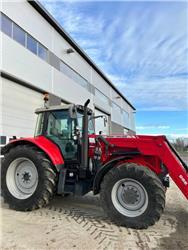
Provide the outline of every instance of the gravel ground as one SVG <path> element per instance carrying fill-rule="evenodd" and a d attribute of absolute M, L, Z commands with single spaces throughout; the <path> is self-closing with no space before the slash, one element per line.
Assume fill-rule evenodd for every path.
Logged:
<path fill-rule="evenodd" d="M 83 197 L 57 197 L 45 208 L 29 212 L 17 212 L 9 209 L 7 205 L 1 202 L 1 249 L 64 249 L 62 250 L 77 249 L 83 250 L 86 249 L 124 249 L 129 250 L 140 249 L 138 250 L 157 249 L 164 250 L 168 249 L 175 250 L 188 249 L 188 210 L 187 201 L 172 181 L 171 186 L 167 193 L 166 205 L 166 209 L 159 222 L 146 230 L 136 230 L 119 227 L 110 222 L 100 207 L 99 198 L 89 194 Z"/>

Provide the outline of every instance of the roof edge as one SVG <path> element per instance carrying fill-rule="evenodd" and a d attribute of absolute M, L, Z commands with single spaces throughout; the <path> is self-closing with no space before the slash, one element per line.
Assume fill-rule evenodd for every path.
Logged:
<path fill-rule="evenodd" d="M 46 9 L 39 1 L 35 0 L 27 0 L 28 3 L 45 18 L 53 27 L 70 45 L 86 60 L 89 64 L 105 81 L 121 96 L 123 100 L 129 104 L 133 109 L 133 110 L 137 110 L 136 109 L 125 97 L 115 86 L 107 77 L 98 67 L 92 60 L 80 47 L 70 36 L 55 19 Z"/>

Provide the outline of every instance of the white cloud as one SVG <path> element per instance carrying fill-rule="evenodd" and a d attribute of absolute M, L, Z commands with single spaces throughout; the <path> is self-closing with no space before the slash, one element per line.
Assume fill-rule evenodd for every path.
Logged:
<path fill-rule="evenodd" d="M 170 127 L 171 126 L 163 125 L 146 125 L 144 126 L 136 126 L 136 129 L 141 130 L 145 130 L 149 129 L 147 130 L 156 129 L 163 129 L 161 130 L 165 129 L 169 129 Z"/>
<path fill-rule="evenodd" d="M 79 9 L 77 7 L 74 2 L 70 2 L 70 1 L 66 2 L 62 1 L 63 2 L 57 2 L 55 1 L 51 2 L 42 1 L 42 2 L 47 9 L 57 20 L 70 34 L 78 34 L 80 38 L 80 41 L 83 41 L 83 43 L 87 41 L 92 43 L 97 44 L 94 40 L 92 41 L 86 37 L 83 40 L 83 35 L 96 35 L 101 32 L 102 32 L 103 28 L 103 21 L 102 16 L 97 16 L 96 18 L 89 16 L 85 16 L 85 14 Z"/>
<path fill-rule="evenodd" d="M 106 73 L 107 75 L 132 103 L 139 110 L 146 110 L 150 111 L 161 110 L 171 111 L 176 110 L 184 110 L 188 109 L 188 42 L 187 22 L 188 8 L 177 3 L 136 3 L 129 2 L 124 4 L 120 3 L 114 4 L 114 11 L 108 11 L 108 3 L 101 5 L 96 5 L 98 8 L 94 15 L 91 10 L 87 11 L 84 3 L 64 2 L 49 2 L 43 1 L 46 7 L 89 55 Z"/>
<path fill-rule="evenodd" d="M 136 79 L 136 81 L 131 84 L 126 83 L 126 79 L 118 78 L 118 76 L 114 76 L 113 79 L 116 86 L 120 88 L 123 93 L 137 106 L 139 111 L 143 110 L 148 111 L 173 111 L 184 110 L 188 109 L 188 80 L 182 78 L 174 77 L 161 78 L 152 80 L 148 79 Z"/>

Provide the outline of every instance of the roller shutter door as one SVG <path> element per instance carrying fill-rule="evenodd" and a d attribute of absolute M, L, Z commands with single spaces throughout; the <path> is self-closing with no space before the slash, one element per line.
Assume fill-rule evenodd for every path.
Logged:
<path fill-rule="evenodd" d="M 33 136 L 35 127 L 36 119 L 37 115 L 34 113 L 36 108 L 43 106 L 43 96 L 42 94 L 23 86 L 3 78 L 1 78 L 1 104 L 0 102 L 1 108 L 1 112 L 2 116 L 0 122 L 0 136 L 16 136 L 18 137 Z"/>

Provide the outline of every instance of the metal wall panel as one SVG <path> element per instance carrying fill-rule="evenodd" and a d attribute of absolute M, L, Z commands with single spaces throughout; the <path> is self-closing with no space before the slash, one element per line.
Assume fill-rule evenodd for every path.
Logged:
<path fill-rule="evenodd" d="M 98 89 L 111 99 L 111 86 L 110 88 L 109 83 L 108 85 L 97 72 L 92 69 L 92 84 Z"/>
<path fill-rule="evenodd" d="M 34 54 L 25 48 L 17 42 L 13 40 L 5 34 L 1 33 L 2 35 L 2 46 L 0 46 L 2 50 L 2 70 L 23 80 L 31 83 L 35 86 L 45 90 L 46 91 L 51 92 L 52 88 L 52 77 L 51 66 L 43 60 L 39 58 Z"/>
<path fill-rule="evenodd" d="M 113 134 L 116 135 L 123 135 L 124 133 L 124 128 L 120 125 L 114 122 L 111 122 L 111 132 L 113 136 Z"/>
<path fill-rule="evenodd" d="M 89 106 L 93 109 L 93 95 L 89 92 L 83 87 L 74 82 L 74 81 L 65 75 L 58 71 L 54 69 L 53 76 L 53 93 L 56 95 L 60 96 L 66 101 L 72 103 L 80 104 L 84 104 L 88 98 L 89 100 L 90 98 L 91 102 Z"/>
<path fill-rule="evenodd" d="M 83 77 L 88 81 L 91 82 L 91 67 L 70 45 L 63 39 L 62 38 L 58 32 L 54 30 L 53 33 L 53 46 L 52 50 L 60 59 L 71 67 L 76 71 Z M 66 50 L 72 48 L 74 52 L 69 54 L 66 52 Z"/>

